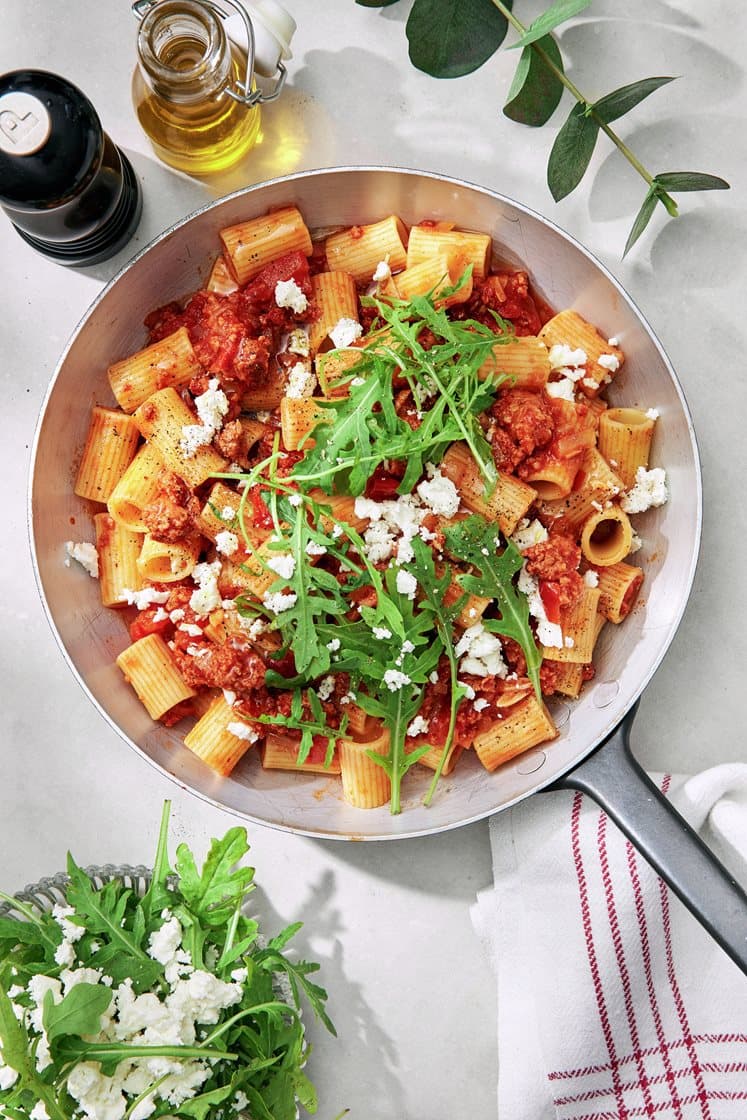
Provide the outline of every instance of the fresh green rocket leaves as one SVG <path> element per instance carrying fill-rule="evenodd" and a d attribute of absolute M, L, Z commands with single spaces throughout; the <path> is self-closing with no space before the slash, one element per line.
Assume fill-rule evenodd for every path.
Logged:
<path fill-rule="evenodd" d="M 24 1120 L 42 1103 L 50 1120 L 94 1119 L 102 1114 L 74 1096 L 73 1073 L 81 1062 L 114 1108 L 119 1098 L 128 1117 L 147 1096 L 154 1095 L 154 1116 L 215 1120 L 243 1109 L 262 1120 L 296 1120 L 299 1103 L 308 1113 L 316 1110 L 316 1092 L 302 1070 L 309 1051 L 298 1010 L 304 999 L 331 1033 L 335 1032 L 326 1010 L 326 991 L 312 979 L 319 965 L 290 957 L 285 950 L 301 926 L 295 922 L 266 944 L 259 939 L 257 921 L 245 913 L 246 899 L 254 888 L 254 870 L 240 864 L 249 849 L 244 828 L 235 827 L 213 842 L 201 868 L 186 844 L 176 850 L 176 877 L 171 873 L 167 850 L 169 802 L 164 807 L 151 884 L 142 897 L 118 879 L 98 888 L 69 856 L 65 904 L 72 910 L 61 922 L 51 913 L 3 896 L 18 916 L 0 917 L 0 1069 L 5 1068 L 0 1095 L 0 1116 Z M 137 1026 L 130 1037 L 120 1010 L 143 993 L 166 1022 L 178 983 L 188 985 L 190 976 L 198 978 L 201 992 L 233 983 L 232 1002 L 201 1020 L 197 1009 L 191 1035 L 173 1043 L 147 1042 Z M 168 974 L 153 945 L 167 922 L 179 924 L 182 980 Z M 172 1099 L 158 1092 L 182 1067 L 186 1075 L 202 1069 L 201 1080 L 191 1082 Z M 127 1090 L 121 1071 L 142 1070 L 137 1089 Z M 168 1058 L 170 1075 L 156 1073 L 147 1063 Z M 277 997 L 278 974 L 290 990 L 288 1002 Z M 108 1017 L 119 1022 L 118 1033 L 101 1030 Z M 144 988 L 143 957 L 155 969 Z M 183 1016 L 189 1013 L 186 989 L 180 993 Z M 61 946 L 67 951 L 59 958 L 73 963 L 62 965 L 54 958 Z M 77 927 L 84 932 L 70 940 L 65 931 Z"/>
<path fill-rule="evenodd" d="M 552 197 L 559 202 L 579 186 L 588 168 L 601 130 L 649 186 L 625 247 L 625 254 L 636 243 L 660 203 L 673 218 L 679 213 L 670 192 L 721 190 L 730 187 L 721 177 L 699 172 L 668 172 L 653 176 L 611 127 L 611 123 L 626 115 L 652 93 L 674 79 L 670 77 L 650 77 L 625 85 L 596 100 L 587 97 L 566 75 L 563 60 L 554 32 L 566 22 L 590 8 L 592 0 L 556 0 L 527 27 L 513 13 L 513 0 L 414 0 L 406 24 L 410 58 L 414 66 L 437 78 L 454 78 L 470 73 L 484 64 L 504 41 L 510 25 L 519 36 L 507 49 L 519 49 L 522 53 L 502 112 L 513 120 L 535 128 L 546 123 L 557 109 L 565 90 L 576 100 L 553 144 L 548 163 L 547 180 Z M 365 7 L 382 7 L 397 0 L 355 0 Z"/>

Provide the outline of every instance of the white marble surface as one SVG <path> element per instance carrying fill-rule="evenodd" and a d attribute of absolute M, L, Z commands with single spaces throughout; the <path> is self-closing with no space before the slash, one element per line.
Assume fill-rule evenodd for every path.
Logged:
<path fill-rule="evenodd" d="M 630 0 L 621 19 L 615 0 L 597 0 L 589 15 L 561 35 L 577 83 L 594 95 L 652 73 L 683 75 L 620 125 L 621 132 L 653 170 L 691 168 L 721 174 L 733 183 L 730 194 L 682 196 L 682 216 L 676 223 L 655 219 L 653 231 L 623 263 L 619 258 L 643 185 L 604 142 L 581 189 L 557 207 L 545 187 L 545 159 L 561 116 L 534 132 L 513 124 L 499 113 L 516 57 L 502 52 L 470 78 L 438 83 L 409 66 L 404 28 L 408 0 L 377 12 L 348 0 L 286 0 L 298 23 L 286 93 L 264 113 L 264 142 L 235 173 L 209 185 L 175 174 L 154 160 L 128 101 L 136 27 L 126 4 L 3 0 L 0 71 L 29 66 L 54 70 L 76 82 L 93 100 L 110 135 L 129 155 L 143 184 L 146 208 L 137 237 L 119 258 L 89 270 L 67 271 L 35 254 L 0 219 L 0 271 L 4 301 L 0 327 L 0 371 L 7 435 L 3 443 L 6 540 L 0 559 L 6 634 L 0 652 L 6 727 L 0 743 L 0 886 L 11 890 L 62 867 L 68 847 L 81 862 L 149 861 L 162 798 L 174 800 L 175 839 L 187 838 L 198 850 L 234 822 L 156 774 L 109 729 L 76 685 L 52 637 L 39 603 L 28 552 L 25 502 L 30 444 L 42 396 L 65 341 L 93 297 L 134 250 L 210 197 L 282 172 L 339 164 L 378 163 L 442 171 L 493 187 L 551 217 L 589 246 L 624 283 L 657 331 L 681 377 L 699 436 L 705 487 L 705 526 L 700 564 L 687 613 L 669 654 L 644 697 L 634 733 L 635 752 L 648 768 L 693 771 L 713 763 L 746 758 L 743 724 L 747 574 L 740 564 L 747 526 L 740 496 L 747 461 L 744 359 L 746 96 L 741 51 L 747 37 L 747 10 L 740 0 Z M 431 838 L 375 846 L 320 842 L 255 827 L 250 835 L 260 888 L 256 904 L 269 929 L 302 917 L 299 948 L 321 961 L 339 1041 L 310 1026 L 315 1048 L 309 1070 L 320 1089 L 320 1118 L 329 1120 L 346 1106 L 358 1120 L 495 1117 L 494 991 L 467 913 L 475 892 L 491 880 L 486 823 Z M 516 0 L 516 12 L 528 22 L 539 6 Z"/>

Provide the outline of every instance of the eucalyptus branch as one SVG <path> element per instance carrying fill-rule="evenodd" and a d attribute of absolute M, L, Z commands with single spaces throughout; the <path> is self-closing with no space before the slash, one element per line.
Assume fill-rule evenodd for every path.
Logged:
<path fill-rule="evenodd" d="M 672 193 L 729 189 L 729 183 L 715 175 L 694 171 L 651 172 L 611 126 L 673 77 L 642 78 L 594 100 L 587 97 L 566 74 L 561 53 L 553 32 L 561 25 L 589 7 L 593 0 L 556 0 L 527 27 L 512 11 L 507 0 L 473 0 L 468 6 L 460 0 L 414 0 L 406 24 L 411 62 L 419 69 L 438 78 L 462 77 L 483 65 L 502 44 L 510 26 L 518 33 L 518 40 L 506 49 L 521 48 L 520 59 L 502 112 L 512 120 L 535 128 L 548 123 L 567 90 L 576 103 L 555 138 L 548 161 L 546 182 L 556 202 L 576 189 L 589 167 L 599 133 L 603 133 L 647 185 L 647 191 L 625 245 L 624 256 L 641 235 L 660 203 L 671 217 L 678 217 L 678 207 Z M 399 0 L 355 0 L 365 7 L 384 7 Z"/>

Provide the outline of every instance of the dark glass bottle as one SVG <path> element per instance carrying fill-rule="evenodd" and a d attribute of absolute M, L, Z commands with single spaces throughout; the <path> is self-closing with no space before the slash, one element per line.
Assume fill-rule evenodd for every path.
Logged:
<path fill-rule="evenodd" d="M 43 70 L 18 70 L 0 76 L 0 204 L 23 239 L 47 257 L 71 266 L 92 265 L 116 254 L 135 232 L 141 213 L 142 199 L 139 184 L 129 161 L 105 133 L 93 105 L 79 89 L 61 77 Z"/>

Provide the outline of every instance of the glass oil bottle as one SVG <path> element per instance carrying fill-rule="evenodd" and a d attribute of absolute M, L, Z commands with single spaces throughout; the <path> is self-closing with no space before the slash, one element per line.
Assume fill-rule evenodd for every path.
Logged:
<path fill-rule="evenodd" d="M 275 3 L 272 10 L 285 34 L 275 52 L 280 79 L 271 94 L 259 93 L 254 82 L 255 42 L 252 22 L 245 10 L 233 0 L 225 0 L 241 14 L 246 29 L 247 51 L 226 35 L 219 9 L 207 0 L 138 0 L 133 9 L 142 18 L 137 38 L 138 63 L 133 77 L 132 96 L 138 119 L 160 160 L 173 167 L 198 177 L 224 171 L 244 156 L 255 145 L 260 129 L 260 101 L 275 100 L 283 87 L 286 72 L 279 56 L 289 56 L 287 47 L 296 23 Z"/>

